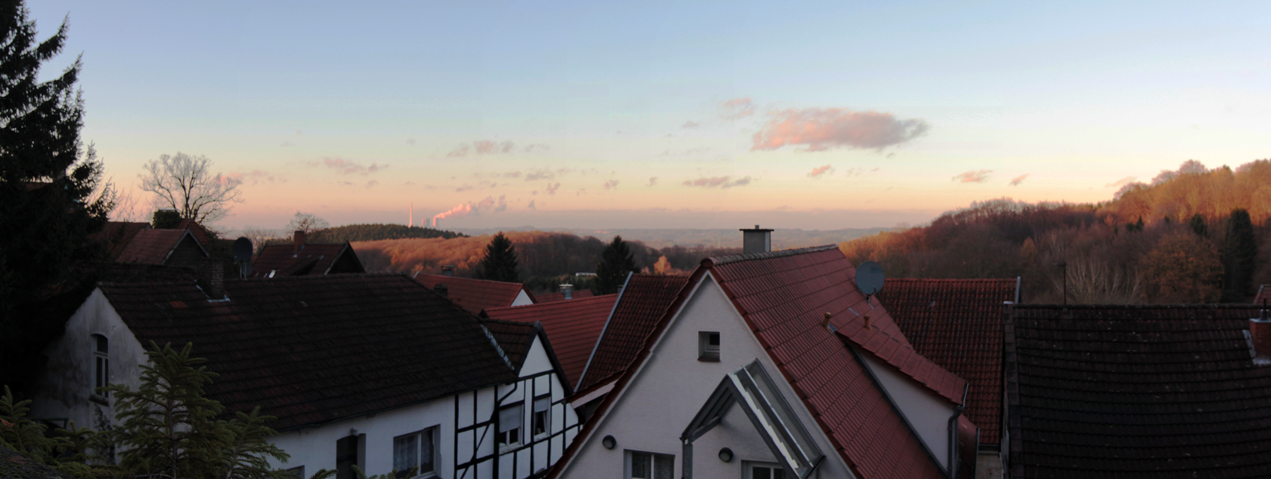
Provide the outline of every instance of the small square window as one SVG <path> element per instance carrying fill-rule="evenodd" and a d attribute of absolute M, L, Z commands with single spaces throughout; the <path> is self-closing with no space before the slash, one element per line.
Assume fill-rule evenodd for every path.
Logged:
<path fill-rule="evenodd" d="M 523 423 L 523 415 L 524 405 L 521 401 L 517 403 L 501 408 L 499 412 L 499 422 L 498 433 L 496 436 L 496 442 L 497 446 L 502 447 L 512 445 L 517 445 L 521 443 L 521 430 Z"/>
<path fill-rule="evenodd" d="M 660 454 L 627 450 L 625 456 L 627 464 L 625 478 L 630 479 L 674 479 L 674 455 Z"/>
<path fill-rule="evenodd" d="M 720 332 L 699 332 L 699 351 L 698 360 L 716 362 L 720 360 Z"/>
<path fill-rule="evenodd" d="M 532 428 L 532 435 L 535 437 L 549 433 L 551 401 L 550 395 L 535 397 L 533 405 Z"/>
<path fill-rule="evenodd" d="M 785 479 L 785 468 L 778 464 L 771 463 L 745 462 L 743 467 L 745 472 L 744 479 Z"/>

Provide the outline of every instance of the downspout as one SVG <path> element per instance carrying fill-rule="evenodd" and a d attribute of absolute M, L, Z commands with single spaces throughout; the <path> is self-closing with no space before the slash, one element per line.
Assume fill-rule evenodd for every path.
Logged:
<path fill-rule="evenodd" d="M 954 413 L 949 419 L 948 425 L 950 437 L 949 444 L 949 457 L 948 464 L 950 464 L 949 475 L 950 479 L 956 479 L 960 468 L 958 461 L 958 420 L 964 410 L 969 388 L 969 383 L 964 386 L 964 390 L 961 403 L 954 409 Z"/>
<path fill-rule="evenodd" d="M 683 448 L 682 452 L 683 456 L 683 467 L 682 465 L 683 472 L 682 479 L 692 479 L 692 469 L 693 459 L 692 454 L 693 450 L 692 441 L 685 439 L 683 442 Z"/>

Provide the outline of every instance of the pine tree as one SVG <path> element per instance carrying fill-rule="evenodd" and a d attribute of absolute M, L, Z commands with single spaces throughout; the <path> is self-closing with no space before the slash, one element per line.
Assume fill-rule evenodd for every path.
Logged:
<path fill-rule="evenodd" d="M 486 253 L 480 263 L 480 268 L 477 272 L 479 278 L 496 281 L 513 282 L 519 282 L 518 268 L 519 264 L 515 249 L 511 241 L 506 238 L 503 233 L 499 232 L 494 237 L 486 248 Z"/>
<path fill-rule="evenodd" d="M 44 345 L 36 332 L 42 329 L 38 315 L 16 312 L 18 307 L 47 298 L 52 286 L 70 279 L 75 266 L 89 263 L 99 257 L 101 249 L 87 241 L 90 234 L 101 230 L 115 199 L 114 189 L 102 180 L 103 169 L 91 145 L 85 148 L 80 139 L 84 102 L 75 85 L 82 64 L 77 60 L 59 75 L 40 83 L 40 65 L 56 56 L 65 44 L 68 26 L 65 20 L 53 36 L 38 43 L 35 23 L 29 17 L 29 11 L 21 1 L 0 1 L 0 105 L 0 320 L 0 384 L 21 385 L 38 366 L 39 350 Z"/>
<path fill-rule="evenodd" d="M 628 246 L 620 236 L 615 236 L 613 240 L 602 253 L 601 261 L 597 264 L 595 294 L 599 295 L 616 293 L 623 286 L 629 273 L 635 270 L 634 257 Z"/>
<path fill-rule="evenodd" d="M 1234 209 L 1228 219 L 1226 233 L 1223 239 L 1222 252 L 1223 275 L 1222 301 L 1227 302 L 1243 302 L 1252 294 L 1255 263 L 1257 256 L 1257 241 L 1249 213 L 1244 209 Z"/>
<path fill-rule="evenodd" d="M 1189 221 L 1189 225 L 1194 232 L 1199 236 L 1203 238 L 1208 237 L 1208 229 L 1206 221 L 1203 215 L 1197 212 Z"/>

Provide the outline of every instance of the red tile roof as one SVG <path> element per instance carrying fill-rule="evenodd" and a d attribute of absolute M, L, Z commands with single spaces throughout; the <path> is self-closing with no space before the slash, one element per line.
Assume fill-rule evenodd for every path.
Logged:
<path fill-rule="evenodd" d="M 209 245 L 215 239 L 209 231 L 196 221 L 192 219 L 184 219 L 179 221 L 173 229 L 189 229 L 191 232 L 200 243 L 204 245 Z"/>
<path fill-rule="evenodd" d="M 252 266 L 252 276 L 258 278 L 268 278 L 271 272 L 275 272 L 274 277 L 316 274 L 326 274 L 342 255 L 354 255 L 353 250 L 347 242 L 343 244 L 307 244 L 297 253 L 293 244 L 284 244 L 266 245 L 257 256 Z"/>
<path fill-rule="evenodd" d="M 116 261 L 121 263 L 162 264 L 179 244 L 182 239 L 188 234 L 192 235 L 188 230 L 164 229 L 147 229 L 137 231 L 133 238 L 117 257 Z M 206 249 L 203 253 L 206 257 Z"/>
<path fill-rule="evenodd" d="M 1004 302 L 1015 302 L 1018 284 L 1016 279 L 887 279 L 884 288 L 876 295 L 918 353 L 970 382 L 965 414 L 981 428 L 979 441 L 983 444 L 1000 444 L 1002 391 L 1001 378 L 1002 335 L 1004 324 Z"/>
<path fill-rule="evenodd" d="M 955 404 L 960 402 L 967 383 L 916 353 L 882 306 L 871 308 L 854 285 L 855 269 L 836 246 L 711 258 L 703 261 L 788 381 L 853 471 L 862 479 L 940 477 L 944 476 L 916 435 L 907 426 L 850 351 L 851 345 L 867 351 Z M 833 334 L 821 324 L 827 311 L 840 333 Z M 858 314 L 871 316 L 869 328 Z"/>
<path fill-rule="evenodd" d="M 104 226 L 102 231 L 96 233 L 91 236 L 92 240 L 104 244 L 107 248 L 107 255 L 106 257 L 108 261 L 115 262 L 120 255 L 128 246 L 137 233 L 150 227 L 149 223 L 135 222 L 107 222 Z"/>
<path fill-rule="evenodd" d="M 524 288 L 521 283 L 516 283 L 474 279 L 439 275 L 426 275 L 420 274 L 415 277 L 416 281 L 431 289 L 438 284 L 446 284 L 448 298 L 473 314 L 478 314 L 484 310 L 511 306 L 519 294 Z"/>
<path fill-rule="evenodd" d="M 558 293 L 551 293 L 535 294 L 534 297 L 536 303 L 548 303 L 552 302 L 565 301 L 564 293 L 556 292 Z M 581 299 L 593 297 L 595 295 L 589 290 L 578 290 L 572 292 L 572 299 Z"/>
<path fill-rule="evenodd" d="M 626 283 L 611 317 L 604 326 L 602 334 L 586 364 L 586 372 L 575 390 L 579 391 L 614 380 L 628 368 L 639 354 L 648 337 L 689 280 L 687 276 L 632 274 Z"/>
<path fill-rule="evenodd" d="M 220 375 L 205 391 L 231 411 L 246 411 L 259 404 L 263 412 L 278 418 L 271 426 L 279 430 L 293 429 L 386 410 L 450 395 L 456 392 L 516 380 L 516 375 L 499 354 L 476 318 L 403 276 L 346 274 L 224 282 L 229 301 L 212 302 L 192 283 L 102 283 L 100 288 L 133 334 L 145 345 L 152 341 L 177 345 L 194 342 L 194 355 L 207 358 L 208 368 Z"/>
<path fill-rule="evenodd" d="M 618 295 L 613 294 L 567 301 L 502 308 L 492 308 L 484 310 L 487 316 L 494 319 L 527 323 L 541 323 L 562 366 L 571 386 L 576 388 L 588 359 L 595 347 L 605 323 L 612 311 Z"/>

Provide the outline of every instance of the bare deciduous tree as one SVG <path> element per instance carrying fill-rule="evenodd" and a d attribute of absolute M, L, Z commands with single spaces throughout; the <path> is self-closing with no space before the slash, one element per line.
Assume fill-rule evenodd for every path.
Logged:
<path fill-rule="evenodd" d="M 255 254 L 259 253 L 268 242 L 280 238 L 272 231 L 252 226 L 248 226 L 242 230 L 242 236 L 248 238 L 252 243 Z"/>
<path fill-rule="evenodd" d="M 140 175 L 142 190 L 154 193 L 159 204 L 175 209 L 182 218 L 211 223 L 224 218 L 230 211 L 230 203 L 241 202 L 239 189 L 242 180 L 210 172 L 211 160 L 204 156 L 191 156 L 179 152 L 174 155 L 165 154 L 145 165 L 145 173 Z"/>
<path fill-rule="evenodd" d="M 322 230 L 330 227 L 330 224 L 325 220 L 311 213 L 307 213 L 297 212 L 287 227 L 287 232 L 302 231 L 307 234 L 316 231 Z"/>

